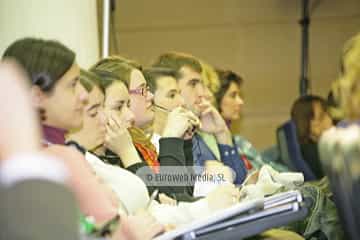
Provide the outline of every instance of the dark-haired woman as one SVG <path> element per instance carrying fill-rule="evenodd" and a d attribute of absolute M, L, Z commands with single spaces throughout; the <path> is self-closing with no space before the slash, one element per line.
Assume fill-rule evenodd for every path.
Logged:
<path fill-rule="evenodd" d="M 302 154 L 304 159 L 309 165 L 315 175 L 318 179 L 322 178 L 324 175 L 321 165 L 317 146 L 319 139 L 323 132 L 332 127 L 333 125 L 332 121 L 328 112 L 327 111 L 326 101 L 322 98 L 318 96 L 311 95 L 307 95 L 299 98 L 295 101 L 292 107 L 291 113 L 291 117 L 295 124 Z"/>
<path fill-rule="evenodd" d="M 243 79 L 239 75 L 232 71 L 217 70 L 218 75 L 219 79 L 219 86 L 214 94 L 219 110 L 222 116 L 226 121 L 229 125 L 240 118 L 242 109 L 244 103 L 242 95 L 241 88 L 243 83 Z M 276 162 L 272 159 L 265 158 L 265 156 L 262 156 L 248 140 L 243 137 L 239 135 L 234 135 L 234 141 L 238 148 L 239 155 L 240 155 L 247 165 L 248 169 L 259 169 L 265 164 L 267 164 L 279 171 L 288 171 L 288 168 L 282 164 Z M 249 163 L 251 164 L 249 167 Z"/>
<path fill-rule="evenodd" d="M 88 94 L 83 86 L 80 82 L 80 69 L 75 60 L 75 53 L 59 42 L 33 38 L 26 38 L 16 41 L 6 49 L 3 58 L 13 58 L 24 67 L 31 81 L 31 92 L 34 104 L 39 111 L 44 135 L 43 144 L 49 146 L 45 151 L 62 158 L 70 173 L 70 180 L 68 185 L 73 192 L 78 201 L 80 209 L 83 214 L 93 216 L 96 223 L 100 224 L 111 219 L 118 214 L 119 205 L 111 191 L 96 177 L 81 153 L 67 147 L 60 146 L 65 144 L 65 135 L 69 130 L 80 128 L 82 124 L 84 106 L 87 102 Z M 139 218 L 133 217 L 122 218 L 122 223 L 115 234 L 113 239 L 150 239 L 162 230 L 162 227 L 150 218 L 144 217 Z M 136 229 L 133 224 L 137 224 Z"/>
<path fill-rule="evenodd" d="M 320 188 L 317 183 L 306 183 L 298 188 L 305 198 L 312 199 L 314 205 L 310 209 L 308 217 L 302 222 L 306 223 L 306 229 L 300 229 L 296 227 L 291 229 L 302 234 L 306 239 L 308 236 L 325 235 L 329 240 L 331 235 L 336 239 L 342 235 L 339 225 L 334 204 L 326 196 L 324 189 Z M 242 101 L 240 101 L 241 95 L 241 89 L 242 79 L 235 73 L 231 71 L 219 71 L 220 85 L 219 89 L 215 94 L 218 105 L 223 117 L 230 123 L 239 118 L 239 112 L 238 107 L 241 110 Z M 277 162 L 269 161 L 261 156 L 251 144 L 245 139 L 241 137 L 235 137 L 235 141 L 239 147 L 240 155 L 247 158 L 255 168 L 258 168 L 265 164 L 271 165 L 275 169 L 279 171 L 289 171 L 287 167 Z M 323 126 L 316 130 L 314 129 L 313 133 L 317 136 L 328 127 L 329 123 L 326 114 L 322 112 L 321 116 L 325 118 L 321 124 Z M 319 222 L 327 223 L 325 224 L 319 224 Z M 311 228 L 313 232 L 307 230 Z M 323 212 L 327 212 L 324 216 Z"/>

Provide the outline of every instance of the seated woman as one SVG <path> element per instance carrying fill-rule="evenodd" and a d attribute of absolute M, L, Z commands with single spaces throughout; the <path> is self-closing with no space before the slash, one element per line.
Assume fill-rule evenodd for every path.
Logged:
<path fill-rule="evenodd" d="M 241 90 L 243 83 L 243 79 L 239 75 L 234 72 L 227 70 L 217 70 L 218 77 L 217 81 L 216 80 L 209 81 L 209 84 L 207 84 L 215 98 L 215 102 L 223 118 L 224 118 L 230 127 L 233 121 L 240 119 L 242 110 L 242 106 L 244 103 Z M 288 168 L 282 164 L 274 161 L 265 159 L 261 155 L 249 141 L 240 135 L 234 135 L 233 137 L 238 150 L 240 156 L 245 163 L 248 169 L 260 169 L 263 165 L 268 164 L 276 170 L 283 172 L 288 170 Z M 212 87 L 217 82 L 219 82 L 218 87 Z"/>
<path fill-rule="evenodd" d="M 41 153 L 40 134 L 40 126 L 38 122 L 36 113 L 31 105 L 30 96 L 27 85 L 28 81 L 22 69 L 12 61 L 0 61 L 0 78 L 1 82 L 0 107 L 0 114 L 1 118 L 0 131 L 0 224 L 2 228 L 0 239 L 36 239 L 40 240 L 49 239 L 78 239 L 79 233 L 77 224 L 78 220 L 77 207 L 73 194 L 65 184 L 69 176 L 67 169 L 58 157 L 48 156 Z"/>
<path fill-rule="evenodd" d="M 326 101 L 322 98 L 318 96 L 310 95 L 306 95 L 308 96 L 303 96 L 297 99 L 294 103 L 291 110 L 291 119 L 294 121 L 296 128 L 302 154 L 304 159 L 308 164 L 311 169 L 317 178 L 317 179 L 321 179 L 324 175 L 319 156 L 317 144 L 319 140 L 322 133 L 333 126 L 331 118 L 327 111 Z"/>
<path fill-rule="evenodd" d="M 314 204 L 311 208 L 308 219 L 311 219 L 306 222 L 308 229 L 312 228 L 313 230 L 317 229 L 318 233 L 322 231 L 328 236 L 334 235 L 327 230 L 331 229 L 337 232 L 338 221 L 335 215 L 330 213 L 335 212 L 335 206 L 326 196 L 322 189 L 317 186 L 317 184 L 306 183 L 300 186 L 299 189 L 305 197 L 308 197 L 312 199 Z M 231 120 L 239 119 L 239 108 L 241 110 L 241 86 L 242 80 L 237 74 L 231 71 L 218 71 L 220 80 L 221 87 L 217 88 L 220 89 L 214 94 L 222 114 L 224 118 L 231 122 Z M 239 138 L 235 135 L 235 141 L 239 147 L 240 155 L 246 157 L 255 168 L 259 168 L 266 164 L 281 172 L 287 172 L 289 171 L 287 167 L 279 163 L 265 160 L 247 140 L 242 137 Z M 300 232 L 306 237 L 314 233 L 303 229 L 297 232 Z M 317 221 L 327 222 L 327 225 L 319 225 Z M 321 211 L 329 212 L 329 215 L 322 215 Z M 341 231 L 339 231 L 339 235 L 341 235 Z"/>
<path fill-rule="evenodd" d="M 10 57 L 14 58 L 24 67 L 31 79 L 31 90 L 33 101 L 39 112 L 44 136 L 43 145 L 52 147 L 46 151 L 52 153 L 57 152 L 61 152 L 61 147 L 51 145 L 58 144 L 62 145 L 65 144 L 65 134 L 68 130 L 81 127 L 82 123 L 82 113 L 84 105 L 87 100 L 87 94 L 85 90 L 79 82 L 79 68 L 75 60 L 75 53 L 58 42 L 38 39 L 26 38 L 17 41 L 7 48 L 3 57 Z M 78 199 L 82 213 L 93 216 L 101 222 L 116 215 L 117 208 L 106 196 L 99 186 L 97 180 L 91 177 L 91 172 L 87 172 L 88 166 L 84 165 L 85 161 L 65 161 L 71 172 L 70 185 Z M 94 202 L 87 199 L 88 193 L 84 192 L 85 189 L 83 184 L 87 184 L 90 186 L 97 186 L 91 188 L 92 194 L 97 195 L 101 200 L 103 207 Z M 62 159 L 67 160 L 69 156 L 78 157 L 77 153 L 72 153 L 66 148 L 63 153 L 66 157 Z M 82 178 L 84 182 L 79 181 L 78 177 Z M 51 64 L 53 61 L 60 64 Z M 26 51 L 25 55 L 22 50 Z"/>
<path fill-rule="evenodd" d="M 79 205 L 81 212 L 85 215 L 93 216 L 96 223 L 100 224 L 111 219 L 118 214 L 119 203 L 116 200 L 115 196 L 93 173 L 90 166 L 79 152 L 71 148 L 62 146 L 65 142 L 65 134 L 72 129 L 81 127 L 82 123 L 82 115 L 88 94 L 80 83 L 79 78 L 80 69 L 75 60 L 75 53 L 57 41 L 46 40 L 31 38 L 25 38 L 17 41 L 10 45 L 4 53 L 4 57 L 14 58 L 19 63 L 23 66 L 31 81 L 31 91 L 33 103 L 39 111 L 43 127 L 44 135 L 43 144 L 47 146 L 47 152 L 60 158 L 69 171 L 70 178 L 67 184 L 74 193 Z M 120 226 L 114 236 L 114 239 L 126 239 L 129 235 L 141 237 L 136 239 L 149 239 L 163 230 L 162 226 L 157 223 L 153 218 L 149 217 L 141 216 L 142 222 L 138 221 L 139 225 L 134 233 L 133 226 L 126 225 L 127 219 L 125 216 L 121 219 L 125 224 Z M 142 234 L 137 234 L 140 227 Z"/>
<path fill-rule="evenodd" d="M 117 149 L 123 149 L 124 152 L 129 151 L 128 147 L 134 147 L 127 129 L 132 123 L 133 119 L 133 115 L 126 103 L 129 101 L 129 95 L 126 87 L 122 80 L 113 78 L 107 75 L 100 78 L 93 73 L 89 72 L 87 74 L 89 84 L 93 85 L 89 94 L 89 99 L 88 103 L 85 107 L 84 118 L 84 123 L 82 129 L 71 134 L 69 138 L 73 140 L 75 136 L 78 141 L 82 142 L 82 139 L 86 139 L 87 146 L 94 146 L 100 143 L 99 147 L 91 149 L 95 152 L 103 153 L 105 149 L 104 143 L 119 154 L 121 158 L 129 158 Z M 144 182 L 134 174 L 122 168 L 101 161 L 94 155 L 88 152 L 86 156 L 96 174 L 112 187 L 117 196 L 129 213 L 133 213 L 141 209 L 146 208 L 149 202 L 149 196 Z M 234 203 L 233 187 L 229 186 L 215 191 L 206 198 L 193 203 L 184 203 L 180 202 L 178 206 L 162 205 L 154 203 L 150 206 L 149 211 L 161 222 L 165 224 L 181 224 L 186 223 L 194 219 L 205 216 L 217 210 L 228 206 Z M 107 126 L 108 130 L 107 137 L 104 139 L 102 135 L 102 131 L 96 131 L 103 128 L 104 122 L 102 118 L 107 116 L 109 122 Z M 105 89 L 105 99 L 102 88 L 99 82 L 106 82 L 109 84 Z M 124 103 L 123 105 L 116 107 L 115 103 Z M 104 105 L 104 115 L 102 107 Z M 125 163 L 129 162 L 124 160 Z"/>
<path fill-rule="evenodd" d="M 191 145 L 186 144 L 183 137 L 189 126 L 188 121 L 178 122 L 176 118 L 172 118 L 172 121 L 166 123 L 166 130 L 159 142 L 159 153 L 156 149 L 145 132 L 150 133 L 149 128 L 152 124 L 154 116 L 153 105 L 153 94 L 148 90 L 146 80 L 140 71 L 132 65 L 126 63 L 121 59 L 113 57 L 102 60 L 93 67 L 92 71 L 101 75 L 102 85 L 105 90 L 106 95 L 105 104 L 105 109 L 111 110 L 112 114 L 120 114 L 121 110 L 116 103 L 114 106 L 106 105 L 107 100 L 111 101 L 115 103 L 119 95 L 119 88 L 112 87 L 112 82 L 116 83 L 118 79 L 129 88 L 129 97 L 131 102 L 127 103 L 132 112 L 132 118 L 129 130 L 134 144 L 141 158 L 142 159 L 130 163 L 126 163 L 127 160 L 114 153 L 115 148 L 112 152 L 107 151 L 105 156 L 101 156 L 102 159 L 106 159 L 127 169 L 136 174 L 141 173 L 141 169 L 146 169 L 143 167 L 150 167 L 154 173 L 159 171 L 160 161 L 163 166 L 173 165 L 169 163 L 178 162 L 185 163 L 185 153 L 189 152 L 184 149 L 187 145 L 191 150 Z M 197 200 L 191 194 L 188 188 L 180 186 L 178 183 L 171 183 L 160 187 L 159 191 L 177 200 L 184 201 L 192 201 Z M 151 194 L 156 189 L 152 184 L 148 184 L 148 189 Z M 139 176 L 147 183 L 146 176 Z"/>
<path fill-rule="evenodd" d="M 337 101 L 340 102 L 340 106 L 344 113 L 345 119 L 337 124 L 338 127 L 347 127 L 348 125 L 355 124 L 360 125 L 360 115 L 359 106 L 357 101 L 358 87 L 358 79 L 360 66 L 360 35 L 359 33 L 347 41 L 343 49 L 342 57 L 341 62 L 341 78 L 334 83 L 335 87 L 334 95 L 335 93 Z"/>

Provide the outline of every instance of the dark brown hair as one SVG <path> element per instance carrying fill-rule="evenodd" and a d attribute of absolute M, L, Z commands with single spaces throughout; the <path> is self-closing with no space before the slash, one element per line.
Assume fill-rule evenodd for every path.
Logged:
<path fill-rule="evenodd" d="M 179 76 L 179 75 L 176 71 L 169 68 L 151 67 L 150 68 L 146 68 L 142 70 L 142 72 L 150 89 L 150 90 L 154 94 L 157 88 L 156 80 L 159 78 L 164 77 L 172 77 L 176 79 L 177 80 Z"/>
<path fill-rule="evenodd" d="M 71 68 L 75 61 L 75 53 L 64 45 L 57 41 L 51 40 L 46 40 L 34 38 L 23 38 L 12 43 L 5 51 L 2 58 L 13 58 L 24 67 L 33 85 L 37 85 L 43 92 L 50 92 L 53 88 L 58 80 Z"/>
<path fill-rule="evenodd" d="M 218 106 L 221 106 L 221 102 L 226 92 L 229 88 L 232 82 L 233 83 L 234 83 L 240 87 L 243 83 L 243 78 L 233 71 L 227 70 L 216 69 L 220 82 L 220 86 L 217 92 L 214 93 L 215 98 Z"/>
<path fill-rule="evenodd" d="M 56 84 L 61 78 L 72 66 L 75 62 L 75 58 L 76 56 L 74 52 L 59 42 L 52 40 L 47 40 L 36 38 L 24 38 L 16 41 L 9 46 L 5 51 L 2 58 L 12 58 L 18 62 L 25 70 L 32 84 L 37 86 L 45 93 L 51 94 L 52 90 Z M 46 120 L 46 114 L 44 109 L 40 108 L 38 110 L 41 122 Z"/>
<path fill-rule="evenodd" d="M 327 111 L 327 105 L 325 99 L 319 96 L 311 95 L 307 95 L 299 98 L 295 101 L 291 109 L 291 119 L 295 124 L 298 137 L 300 143 L 305 144 L 311 142 L 310 133 L 310 123 L 314 116 L 314 111 L 313 102 L 319 102 L 324 110 Z"/>

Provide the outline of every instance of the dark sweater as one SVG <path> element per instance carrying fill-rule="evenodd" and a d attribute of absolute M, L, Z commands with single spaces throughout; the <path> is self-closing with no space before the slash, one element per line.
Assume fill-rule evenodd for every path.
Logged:
<path fill-rule="evenodd" d="M 192 153 L 192 144 L 191 140 L 185 141 L 179 138 L 160 138 L 160 149 L 158 157 L 158 161 L 160 162 L 160 166 L 172 166 L 183 167 L 181 171 L 189 173 L 190 169 L 185 166 L 193 166 Z M 193 190 L 193 186 L 147 186 L 150 196 L 157 188 L 160 193 L 164 193 L 169 196 L 179 201 L 183 201 L 190 202 L 195 201 L 200 198 L 192 197 Z M 110 151 L 106 151 L 106 157 L 100 155 L 100 159 L 106 162 L 114 165 L 118 165 L 123 168 L 124 168 L 120 158 L 115 154 Z M 143 167 L 147 167 L 148 166 L 140 152 L 138 152 L 142 159 L 142 163 L 137 163 L 126 168 L 126 169 L 139 176 L 146 184 L 147 180 L 143 174 L 139 174 L 138 170 Z"/>
<path fill-rule="evenodd" d="M 318 150 L 318 146 L 317 143 L 313 142 L 312 142 L 305 144 L 301 144 L 300 146 L 303 158 L 307 163 L 315 175 L 317 179 L 320 179 L 325 176 L 324 175 L 323 169 L 321 163 Z"/>

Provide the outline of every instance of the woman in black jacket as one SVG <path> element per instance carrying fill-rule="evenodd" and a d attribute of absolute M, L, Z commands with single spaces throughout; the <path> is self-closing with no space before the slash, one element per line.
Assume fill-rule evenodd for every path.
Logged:
<path fill-rule="evenodd" d="M 146 81 L 142 74 L 137 67 L 131 63 L 115 57 L 111 57 L 102 60 L 93 67 L 92 71 L 100 76 L 100 84 L 104 91 L 105 95 L 105 102 L 104 106 L 105 112 L 110 123 L 115 120 L 124 132 L 130 133 L 133 146 L 117 144 L 113 145 L 111 141 L 105 141 L 106 151 L 102 153 L 100 157 L 107 162 L 121 166 L 141 177 L 146 184 L 150 194 L 156 189 L 170 197 L 174 198 L 181 201 L 193 201 L 197 199 L 191 196 L 191 189 L 172 182 L 164 182 L 160 185 L 154 186 L 149 180 L 148 174 L 157 174 L 161 172 L 160 166 L 174 166 L 174 162 L 178 166 L 185 166 L 185 152 L 190 153 L 189 149 L 193 148 L 191 143 L 186 143 L 182 137 L 189 126 L 189 121 L 171 122 L 168 123 L 169 127 L 166 133 L 160 141 L 160 149 L 158 153 L 143 129 L 145 125 L 151 123 L 153 119 L 152 100 L 152 95 L 148 90 Z M 133 151 L 134 146 L 140 158 L 123 156 L 129 152 L 129 150 Z M 121 88 L 129 89 L 127 97 L 127 102 L 122 101 L 119 97 L 123 95 Z M 140 109 L 131 109 L 138 106 L 144 107 L 141 117 L 133 112 Z M 180 118 L 174 118 L 175 121 Z M 189 155 L 186 159 L 190 159 Z"/>

